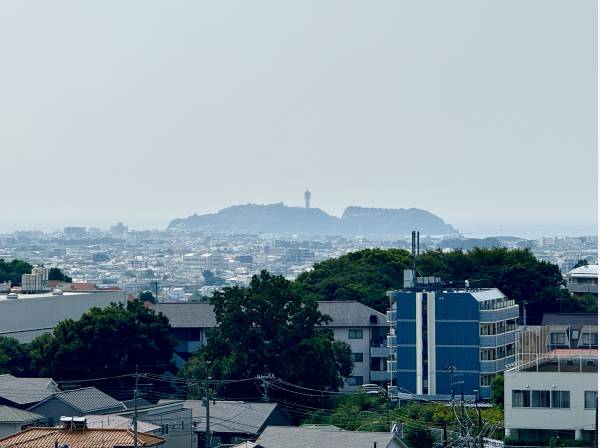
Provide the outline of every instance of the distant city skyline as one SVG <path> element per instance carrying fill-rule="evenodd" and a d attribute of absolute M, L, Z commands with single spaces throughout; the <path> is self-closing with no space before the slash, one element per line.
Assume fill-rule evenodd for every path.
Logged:
<path fill-rule="evenodd" d="M 171 219 L 212 212 L 236 204 L 282 202 L 302 208 L 307 187 L 312 192 L 311 205 L 339 217 L 347 205 L 390 208 L 420 208 L 433 212 L 467 235 L 577 235 L 597 233 L 597 6 L 595 1 L 542 0 L 398 2 L 317 1 L 211 2 L 139 0 L 71 3 L 59 1 L 5 2 L 0 5 L 0 42 L 4 64 L 0 76 L 0 149 L 4 196 L 0 232 L 27 229 L 54 230 L 73 224 L 106 228 L 120 220 L 133 229 L 165 228 Z"/>

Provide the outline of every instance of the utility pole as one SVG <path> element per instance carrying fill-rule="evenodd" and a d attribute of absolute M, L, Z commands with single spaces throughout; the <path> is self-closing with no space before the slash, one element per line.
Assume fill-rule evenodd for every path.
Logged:
<path fill-rule="evenodd" d="M 270 399 L 268 395 L 269 383 L 269 379 L 273 378 L 273 374 L 266 374 L 264 375 L 259 375 L 258 378 L 262 380 L 263 395 L 261 399 L 264 402 L 268 402 L 271 400 Z"/>
<path fill-rule="evenodd" d="M 138 366 L 136 365 L 135 381 L 134 396 L 134 410 L 133 421 L 134 443 L 134 448 L 138 448 L 138 408 L 137 401 L 138 397 L 139 375 Z"/>
<path fill-rule="evenodd" d="M 210 384 L 211 378 L 208 365 L 207 366 L 207 378 L 205 384 L 205 394 L 204 403 L 206 407 L 206 425 L 205 440 L 206 448 L 212 448 L 212 443 L 210 429 L 210 407 L 211 393 Z"/>

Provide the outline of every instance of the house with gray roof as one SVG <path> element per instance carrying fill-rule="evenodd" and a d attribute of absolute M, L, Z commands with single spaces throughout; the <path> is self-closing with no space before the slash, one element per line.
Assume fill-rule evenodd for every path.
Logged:
<path fill-rule="evenodd" d="M 396 434 L 380 432 L 347 431 L 332 427 L 317 427 L 313 426 L 301 427 L 282 427 L 268 426 L 256 441 L 257 447 L 264 448 L 406 448 L 405 444 Z"/>
<path fill-rule="evenodd" d="M 54 392 L 58 391 L 56 384 L 51 378 L 22 378 L 7 374 L 2 374 L 0 377 L 0 405 L 5 405 L 18 408 L 25 409 L 51 396 Z"/>
<path fill-rule="evenodd" d="M 126 405 L 94 387 L 83 388 L 54 393 L 38 403 L 30 407 L 28 410 L 43 415 L 46 424 L 51 426 L 57 424 L 61 416 L 82 416 L 88 414 L 107 413 L 126 410 Z"/>
<path fill-rule="evenodd" d="M 34 426 L 44 417 L 39 414 L 20 409 L 2 405 L 0 405 L 0 438 L 16 433 L 30 426 Z"/>
<path fill-rule="evenodd" d="M 276 403 L 213 400 L 210 405 L 210 430 L 214 441 L 226 445 L 238 443 L 248 440 L 253 440 L 268 426 L 281 426 L 290 424 L 289 418 L 281 411 Z M 206 408 L 202 400 L 186 400 L 181 402 L 184 407 L 191 410 L 196 433 L 198 434 L 198 448 L 205 448 L 206 418 Z M 161 400 L 158 404 L 172 402 L 168 400 Z"/>

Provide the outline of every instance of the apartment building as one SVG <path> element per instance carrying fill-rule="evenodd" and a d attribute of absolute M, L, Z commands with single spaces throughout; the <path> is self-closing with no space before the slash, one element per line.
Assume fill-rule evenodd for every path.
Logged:
<path fill-rule="evenodd" d="M 332 321 L 323 326 L 332 331 L 335 339 L 348 343 L 351 347 L 354 364 L 354 369 L 343 390 L 356 390 L 360 385 L 370 383 L 384 385 L 388 377 L 386 370 L 386 360 L 389 355 L 389 350 L 386 345 L 386 337 L 388 326 L 385 315 L 357 301 L 320 301 L 318 311 L 331 317 Z M 205 303 L 160 303 L 153 306 L 156 311 L 164 314 L 169 320 L 172 327 L 173 335 L 177 340 L 177 344 L 173 361 L 178 368 L 182 366 L 192 353 L 206 343 L 206 332 L 217 325 L 212 305 Z"/>
<path fill-rule="evenodd" d="M 590 441 L 590 447 L 595 439 L 598 373 L 598 350 L 578 349 L 557 349 L 536 356 L 518 364 L 504 373 L 504 421 L 506 437 L 523 441 L 577 440 Z"/>
<path fill-rule="evenodd" d="M 394 327 L 388 339 L 392 354 L 387 367 L 398 391 L 411 395 L 426 395 L 448 397 L 454 392 L 469 395 L 479 394 L 483 398 L 489 398 L 492 378 L 506 369 L 515 360 L 515 344 L 516 322 L 519 315 L 519 307 L 496 288 L 484 289 L 442 289 L 441 283 L 432 278 L 432 284 L 419 290 L 409 289 L 387 293 L 393 302 L 390 317 Z"/>
<path fill-rule="evenodd" d="M 594 265 L 582 266 L 569 271 L 566 275 L 567 283 L 567 288 L 572 295 L 580 295 L 591 294 L 597 296 L 598 294 L 598 264 Z"/>

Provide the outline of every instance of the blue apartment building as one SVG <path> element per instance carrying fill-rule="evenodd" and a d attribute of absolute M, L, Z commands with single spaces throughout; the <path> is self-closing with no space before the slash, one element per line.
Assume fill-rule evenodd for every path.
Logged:
<path fill-rule="evenodd" d="M 388 363 L 388 371 L 399 393 L 448 397 L 453 393 L 472 396 L 478 393 L 483 398 L 489 398 L 491 381 L 494 376 L 502 372 L 515 361 L 516 321 L 519 316 L 519 307 L 496 288 L 484 289 L 456 289 L 448 290 L 431 288 L 420 291 L 411 290 L 391 291 L 387 294 L 392 302 L 392 310 L 387 314 L 392 326 L 388 341 L 392 354 Z"/>

